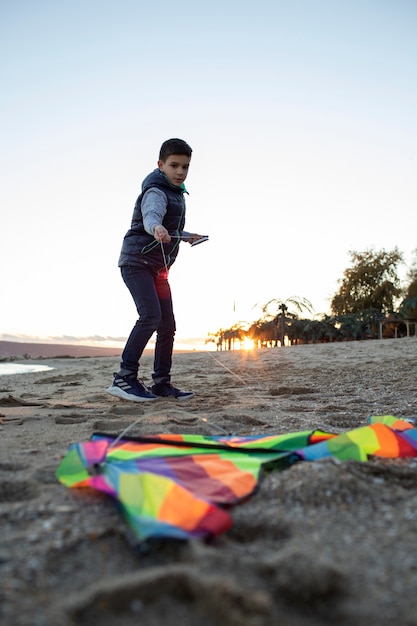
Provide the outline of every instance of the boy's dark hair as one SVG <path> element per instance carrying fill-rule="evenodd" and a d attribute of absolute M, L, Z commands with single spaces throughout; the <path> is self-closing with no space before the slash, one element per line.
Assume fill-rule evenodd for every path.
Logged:
<path fill-rule="evenodd" d="M 192 149 L 186 142 L 182 140 L 177 138 L 173 138 L 165 141 L 162 145 L 160 151 L 158 159 L 165 162 L 170 155 L 175 154 L 181 155 L 185 155 L 191 158 L 192 153 Z"/>

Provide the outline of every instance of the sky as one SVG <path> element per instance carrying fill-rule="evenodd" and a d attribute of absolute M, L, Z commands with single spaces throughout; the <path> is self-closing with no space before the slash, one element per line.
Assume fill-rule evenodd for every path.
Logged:
<path fill-rule="evenodd" d="M 270 0 L 197 3 L 193 1 L 146 3 L 136 0 L 74 0 L 64 3 L 50 0 L 8 0 L 0 5 L 1 95 L 0 241 L 1 291 L 0 339 L 86 343 L 124 341 L 137 318 L 133 302 L 120 276 L 117 260 L 143 178 L 156 167 L 160 145 L 171 136 L 185 139 L 194 149 L 187 182 L 187 230 L 209 235 L 209 241 L 193 248 L 184 243 L 170 275 L 177 324 L 176 347 L 202 346 L 209 333 L 261 317 L 260 306 L 273 299 L 285 300 L 293 296 L 310 300 L 317 315 L 330 312 L 330 302 L 351 259 L 350 252 L 399 248 L 405 258 L 404 277 L 417 247 L 416 231 L 417 169 L 417 6 L 416 0 Z"/>

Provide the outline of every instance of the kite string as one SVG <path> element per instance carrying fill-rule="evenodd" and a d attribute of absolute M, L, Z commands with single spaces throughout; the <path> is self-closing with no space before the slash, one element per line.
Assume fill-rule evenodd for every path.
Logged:
<path fill-rule="evenodd" d="M 212 359 L 218 363 L 218 364 L 235 377 L 246 386 L 248 385 L 247 381 L 246 381 L 240 376 L 234 372 L 229 368 L 222 363 L 217 359 L 209 352 L 208 352 Z M 165 253 L 162 240 L 160 242 L 162 255 L 166 272 L 168 273 L 168 267 Z M 173 235 L 170 236 L 182 239 L 181 238 L 181 236 L 177 237 Z"/>
<path fill-rule="evenodd" d="M 210 356 L 222 367 L 234 376 L 239 380 L 246 386 L 247 386 L 247 381 L 246 381 L 240 376 L 234 372 L 229 368 L 222 363 L 217 359 L 209 352 Z M 162 240 L 160 242 L 162 255 L 166 272 L 168 273 L 168 267 L 165 253 Z"/>
<path fill-rule="evenodd" d="M 161 248 L 163 260 L 164 262 L 165 270 L 167 273 L 168 275 L 168 268 L 167 261 L 162 241 L 160 241 Z"/>
<path fill-rule="evenodd" d="M 206 351 L 212 359 L 227 371 L 237 378 L 239 380 L 246 386 L 248 386 L 248 383 L 243 378 L 221 362 L 220 360 L 213 356 L 213 355 L 210 351 Z"/>
<path fill-rule="evenodd" d="M 137 419 L 128 426 L 118 435 L 114 441 L 110 444 L 109 449 L 116 445 L 124 436 L 124 435 L 136 425 L 145 419 L 146 416 L 141 416 L 141 417 Z"/>
<path fill-rule="evenodd" d="M 218 364 L 235 377 L 246 386 L 248 385 L 247 381 L 246 381 L 240 376 L 234 372 L 229 368 L 222 363 L 217 359 L 209 352 L 208 352 L 212 359 L 218 363 Z M 161 246 L 161 249 L 165 267 L 165 268 L 168 273 L 168 270 L 166 258 L 164 250 L 162 241 L 160 242 Z"/>
<path fill-rule="evenodd" d="M 119 443 L 119 442 L 126 434 L 129 431 L 139 423 L 144 420 L 148 416 L 144 415 L 137 419 L 124 429 L 114 440 L 109 446 L 109 450 L 110 449 Z M 221 434 L 229 436 L 232 434 L 223 428 L 217 425 L 209 423 L 207 419 L 202 417 L 197 416 L 197 419 L 203 422 Z"/>

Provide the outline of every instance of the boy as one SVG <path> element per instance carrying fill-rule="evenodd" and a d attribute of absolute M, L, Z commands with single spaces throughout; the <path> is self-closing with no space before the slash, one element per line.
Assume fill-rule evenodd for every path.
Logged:
<path fill-rule="evenodd" d="M 180 139 L 169 139 L 162 144 L 156 169 L 143 180 L 141 193 L 136 201 L 130 228 L 124 238 L 118 265 L 121 269 L 122 277 L 134 300 L 139 316 L 124 348 L 119 372 L 115 373 L 113 383 L 107 390 L 111 395 L 136 402 L 153 401 L 160 397 L 184 400 L 193 397 L 192 391 L 182 391 L 171 384 L 171 371 L 175 326 L 170 286 L 168 280 L 168 271 L 176 259 L 181 240 L 193 243 L 202 237 L 198 235 L 184 232 L 185 218 L 185 204 L 184 193 L 188 193 L 183 185 L 188 173 L 192 150 L 186 142 Z M 150 389 L 137 377 L 140 358 L 153 332 L 157 331 L 154 359 L 153 385 Z"/>

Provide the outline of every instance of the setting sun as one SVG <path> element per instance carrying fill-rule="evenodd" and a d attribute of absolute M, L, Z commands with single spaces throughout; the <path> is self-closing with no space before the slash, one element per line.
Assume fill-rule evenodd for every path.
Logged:
<path fill-rule="evenodd" d="M 241 349 L 246 351 L 254 349 L 254 341 L 248 337 L 247 337 L 243 340 L 242 344 Z"/>

